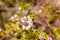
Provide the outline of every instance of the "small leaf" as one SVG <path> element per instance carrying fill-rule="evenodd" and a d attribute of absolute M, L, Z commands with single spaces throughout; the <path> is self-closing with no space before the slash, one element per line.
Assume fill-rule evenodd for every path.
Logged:
<path fill-rule="evenodd" d="M 35 14 L 30 14 L 31 19 L 34 19 L 35 18 Z"/>

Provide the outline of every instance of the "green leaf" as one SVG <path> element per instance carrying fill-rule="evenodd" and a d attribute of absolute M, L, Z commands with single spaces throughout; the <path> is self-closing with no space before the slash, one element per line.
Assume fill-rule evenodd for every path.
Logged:
<path fill-rule="evenodd" d="M 35 18 L 35 14 L 30 14 L 31 19 L 34 19 Z"/>
<path fill-rule="evenodd" d="M 31 4 L 29 3 L 27 3 L 24 5 L 25 9 L 29 7 L 30 7 Z"/>
<path fill-rule="evenodd" d="M 17 23 L 13 25 L 15 26 L 13 27 L 15 31 L 16 31 L 19 26 Z"/>
<path fill-rule="evenodd" d="M 59 36 L 59 33 L 57 28 L 55 28 L 54 27 L 53 32 L 56 36 Z"/>

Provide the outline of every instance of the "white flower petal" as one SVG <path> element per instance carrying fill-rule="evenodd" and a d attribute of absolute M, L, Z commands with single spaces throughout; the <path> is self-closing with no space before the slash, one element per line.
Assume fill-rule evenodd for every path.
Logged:
<path fill-rule="evenodd" d="M 27 27 L 24 25 L 22 25 L 22 29 L 25 29 Z"/>
<path fill-rule="evenodd" d="M 21 29 L 19 28 L 18 26 L 17 30 Z"/>
<path fill-rule="evenodd" d="M 21 21 L 21 22 L 25 22 L 22 18 Z"/>
<path fill-rule="evenodd" d="M 14 19 L 13 15 L 11 18 L 8 19 L 10 20 Z"/>
<path fill-rule="evenodd" d="M 21 10 L 21 7 L 19 7 L 19 10 Z"/>
<path fill-rule="evenodd" d="M 17 32 L 13 35 L 17 35 L 18 33 Z"/>
<path fill-rule="evenodd" d="M 27 29 L 25 30 L 27 30 L 31 27 L 29 26 L 25 28 Z"/>
<path fill-rule="evenodd" d="M 28 19 L 30 19 L 30 16 L 27 16 Z"/>
<path fill-rule="evenodd" d="M 38 31 L 36 30 L 35 28 L 34 32 Z"/>
<path fill-rule="evenodd" d="M 25 22 L 26 16 L 25 16 L 20 20 L 23 22 Z"/>
<path fill-rule="evenodd" d="M 26 16 L 24 16 L 23 19 L 26 19 Z"/>
<path fill-rule="evenodd" d="M 0 27 L 0 32 L 2 30 Z"/>
<path fill-rule="evenodd" d="M 23 34 L 23 37 L 25 37 L 25 34 Z"/>
<path fill-rule="evenodd" d="M 30 23 L 26 28 L 27 31 L 31 26 Z"/>
<path fill-rule="evenodd" d="M 14 17 L 17 17 L 17 15 L 14 15 Z"/>
<path fill-rule="evenodd" d="M 42 10 L 39 10 L 39 13 L 42 13 Z"/>

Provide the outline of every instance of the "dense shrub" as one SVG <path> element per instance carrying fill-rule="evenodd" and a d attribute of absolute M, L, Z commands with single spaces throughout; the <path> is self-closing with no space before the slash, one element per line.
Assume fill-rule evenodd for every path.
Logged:
<path fill-rule="evenodd" d="M 54 1 L 53 3 L 49 0 L 50 1 L 46 0 L 48 1 L 43 0 L 45 1 L 41 0 L 40 1 L 38 0 L 33 1 L 29 0 L 28 1 L 26 0 L 0 0 L 0 40 L 59 40 L 60 38 L 60 8 L 59 10 L 60 7 L 55 5 L 54 3 L 53 5 Z"/>

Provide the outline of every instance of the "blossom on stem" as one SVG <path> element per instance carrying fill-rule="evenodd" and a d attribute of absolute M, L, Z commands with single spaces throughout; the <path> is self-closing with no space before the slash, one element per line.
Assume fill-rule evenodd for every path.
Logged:
<path fill-rule="evenodd" d="M 17 17 L 17 15 L 14 15 L 14 17 Z"/>
<path fill-rule="evenodd" d="M 52 37 L 48 37 L 48 40 L 52 40 Z"/>
<path fill-rule="evenodd" d="M 27 30 L 31 27 L 33 23 L 32 22 L 32 18 L 31 20 L 30 16 L 24 16 L 21 20 L 22 23 L 26 23 L 22 25 L 22 29 L 26 29 Z M 26 24 L 27 24 L 27 25 L 26 26 Z"/>
<path fill-rule="evenodd" d="M 44 40 L 44 37 L 43 36 L 39 36 L 39 40 Z"/>
<path fill-rule="evenodd" d="M 11 20 L 15 18 L 12 16 L 8 19 Z"/>
<path fill-rule="evenodd" d="M 25 22 L 26 18 L 26 16 L 24 16 L 21 20 L 21 22 Z"/>
<path fill-rule="evenodd" d="M 39 10 L 39 13 L 42 13 L 42 10 Z"/>

